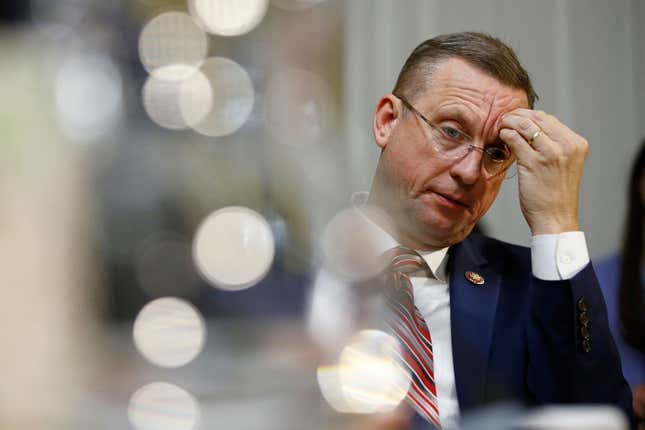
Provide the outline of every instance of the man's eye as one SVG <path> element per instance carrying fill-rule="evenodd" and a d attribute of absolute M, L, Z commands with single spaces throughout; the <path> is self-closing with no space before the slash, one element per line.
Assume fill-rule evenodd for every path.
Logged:
<path fill-rule="evenodd" d="M 448 137 L 452 139 L 458 139 L 462 137 L 462 133 L 458 130 L 452 127 L 449 127 L 445 126 L 447 127 L 442 127 L 442 130 L 444 134 Z"/>
<path fill-rule="evenodd" d="M 503 162 L 507 161 L 510 157 L 510 151 L 505 147 L 500 147 L 494 146 L 496 147 L 489 147 L 486 149 L 486 153 L 491 161 L 498 162 Z"/>

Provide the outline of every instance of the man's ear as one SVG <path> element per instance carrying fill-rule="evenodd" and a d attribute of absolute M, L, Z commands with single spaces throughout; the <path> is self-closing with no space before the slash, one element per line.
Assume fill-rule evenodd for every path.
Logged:
<path fill-rule="evenodd" d="M 401 116 L 401 105 L 398 99 L 393 94 L 387 94 L 380 99 L 377 105 L 373 118 L 373 131 L 376 143 L 382 150 L 387 145 L 393 130 Z"/>

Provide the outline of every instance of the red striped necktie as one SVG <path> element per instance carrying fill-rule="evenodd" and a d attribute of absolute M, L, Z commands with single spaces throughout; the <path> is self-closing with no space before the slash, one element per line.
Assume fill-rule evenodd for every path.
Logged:
<path fill-rule="evenodd" d="M 389 310 L 387 322 L 391 330 L 395 333 L 401 344 L 402 360 L 411 375 L 411 384 L 407 396 L 408 403 L 423 417 L 440 430 L 438 403 L 434 376 L 432 342 L 429 330 L 424 319 L 415 305 L 412 285 L 410 279 L 410 274 L 419 271 L 424 271 L 426 276 L 434 278 L 425 260 L 416 251 L 403 247 L 392 248 L 386 255 L 391 262 L 387 271 L 388 281 L 385 297 Z"/>

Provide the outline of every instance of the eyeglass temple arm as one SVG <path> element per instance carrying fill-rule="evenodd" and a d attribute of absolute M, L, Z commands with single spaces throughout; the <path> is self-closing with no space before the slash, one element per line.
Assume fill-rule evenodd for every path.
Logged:
<path fill-rule="evenodd" d="M 429 126 L 434 129 L 437 129 L 437 126 L 435 125 L 413 106 L 403 97 L 394 93 L 392 94 L 399 99 L 406 107 L 412 111 L 417 115 Z M 459 131 L 459 133 L 463 134 L 469 141 L 473 140 L 471 136 L 465 133 L 466 132 Z"/>

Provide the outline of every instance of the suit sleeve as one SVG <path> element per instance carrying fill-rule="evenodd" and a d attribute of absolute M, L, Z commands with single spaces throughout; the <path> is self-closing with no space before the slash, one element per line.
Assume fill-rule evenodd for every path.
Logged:
<path fill-rule="evenodd" d="M 569 280 L 557 281 L 547 281 L 532 277 L 531 284 L 531 303 L 527 326 L 527 333 L 529 352 L 528 381 L 530 391 L 539 403 L 594 403 L 613 404 L 621 408 L 633 424 L 634 418 L 630 388 L 623 376 L 619 355 L 609 330 L 606 308 L 592 265 L 588 264 L 584 269 Z"/>

